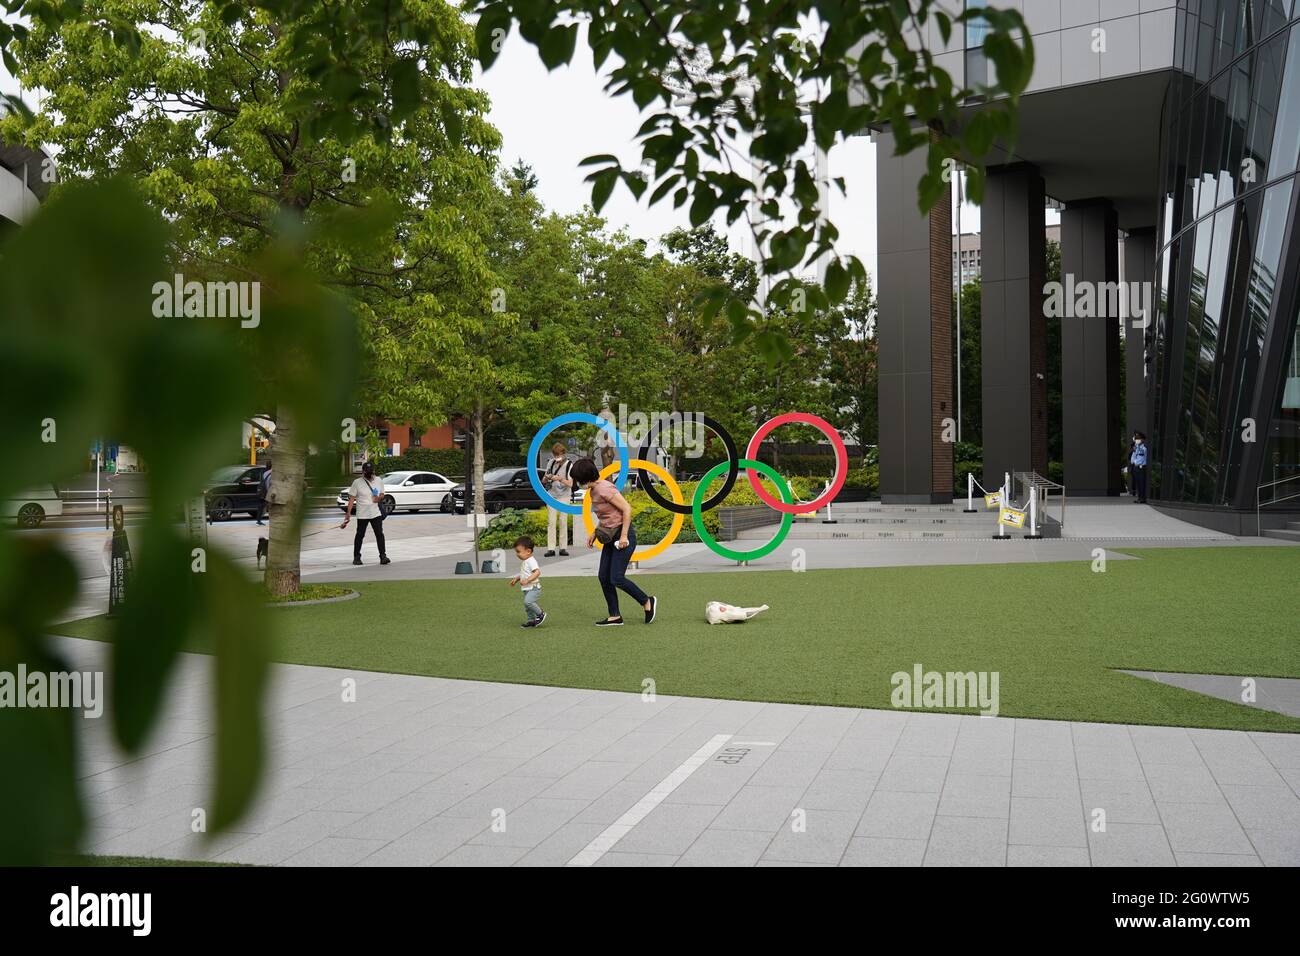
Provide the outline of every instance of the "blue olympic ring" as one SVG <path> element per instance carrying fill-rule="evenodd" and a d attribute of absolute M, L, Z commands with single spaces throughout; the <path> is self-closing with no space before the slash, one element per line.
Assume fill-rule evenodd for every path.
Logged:
<path fill-rule="evenodd" d="M 620 437 L 612 422 L 589 413 L 575 412 L 557 416 L 545 424 L 535 435 L 529 447 L 527 473 L 531 486 L 547 506 L 566 514 L 581 515 L 583 510 L 580 505 L 558 501 L 544 489 L 537 476 L 537 462 L 543 440 L 555 429 L 564 425 L 580 423 L 599 426 L 612 436 L 621 466 L 615 485 L 620 492 L 625 485 L 630 469 L 630 457 L 629 450 Z"/>

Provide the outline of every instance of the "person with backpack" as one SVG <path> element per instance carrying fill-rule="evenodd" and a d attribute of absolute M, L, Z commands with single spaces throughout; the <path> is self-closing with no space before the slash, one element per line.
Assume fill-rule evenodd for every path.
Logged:
<path fill-rule="evenodd" d="M 553 456 L 545 471 L 542 485 L 556 500 L 569 501 L 572 495 L 573 482 L 570 476 L 572 460 L 568 459 L 566 445 L 557 441 L 552 448 Z M 568 556 L 567 548 L 570 539 L 568 514 L 548 506 L 547 547 L 544 557 L 556 556 L 557 542 L 559 555 Z"/>
<path fill-rule="evenodd" d="M 262 526 L 268 513 L 268 502 L 272 471 L 271 463 L 268 459 L 266 468 L 259 481 L 259 504 L 256 522 L 257 526 Z"/>
<path fill-rule="evenodd" d="M 345 528 L 351 520 L 354 508 L 358 519 L 354 540 L 354 565 L 361 565 L 361 549 L 367 527 L 373 528 L 382 566 L 392 563 L 387 556 L 383 526 L 382 502 L 385 494 L 382 479 L 376 477 L 373 464 L 367 460 L 362 467 L 362 475 L 353 482 L 349 489 L 349 497 L 346 516 L 341 527 Z"/>

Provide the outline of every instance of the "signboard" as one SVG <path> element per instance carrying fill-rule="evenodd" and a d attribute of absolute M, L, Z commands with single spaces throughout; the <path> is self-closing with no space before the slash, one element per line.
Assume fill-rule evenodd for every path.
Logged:
<path fill-rule="evenodd" d="M 1009 507 L 1003 507 L 1000 512 L 999 519 L 999 523 L 1018 528 L 1023 528 L 1026 518 L 1026 512 L 1022 510 Z"/>
<path fill-rule="evenodd" d="M 206 502 L 201 494 L 188 500 L 186 507 L 186 522 L 188 537 L 194 547 L 207 547 L 207 541 Z"/>
<path fill-rule="evenodd" d="M 124 513 L 121 505 L 115 505 L 112 512 L 113 533 L 109 575 L 110 585 L 108 613 L 110 617 L 125 604 L 129 580 L 132 573 L 132 564 L 127 533 L 124 524 Z"/>
<path fill-rule="evenodd" d="M 1001 504 L 1001 492 L 994 492 L 985 494 L 985 501 L 986 509 L 991 509 L 998 508 Z"/>

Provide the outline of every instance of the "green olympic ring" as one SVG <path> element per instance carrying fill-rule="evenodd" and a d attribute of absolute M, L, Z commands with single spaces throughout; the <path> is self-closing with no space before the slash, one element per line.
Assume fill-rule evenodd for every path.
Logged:
<path fill-rule="evenodd" d="M 734 551 L 721 545 L 708 533 L 703 521 L 702 502 L 708 487 L 712 481 L 732 466 L 729 458 L 715 466 L 700 479 L 692 499 L 691 514 L 693 524 L 698 536 L 714 553 L 726 558 L 741 561 L 755 560 L 766 556 L 779 547 L 787 535 L 793 523 L 793 513 L 783 513 L 780 527 L 773 539 L 763 546 L 748 552 Z M 770 466 L 757 460 L 741 459 L 736 464 L 737 468 L 757 470 L 776 484 L 784 503 L 793 504 L 794 497 L 788 482 Z"/>

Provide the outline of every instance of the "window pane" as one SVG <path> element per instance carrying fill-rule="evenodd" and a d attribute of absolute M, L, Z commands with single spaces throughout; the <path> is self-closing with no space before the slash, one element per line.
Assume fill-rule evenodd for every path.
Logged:
<path fill-rule="evenodd" d="M 1278 107 L 1275 133 L 1269 165 L 1269 177 L 1273 178 L 1291 173 L 1296 169 L 1297 155 L 1300 150 L 1300 27 L 1295 27 L 1291 30 L 1283 78 L 1283 89 Z"/>

